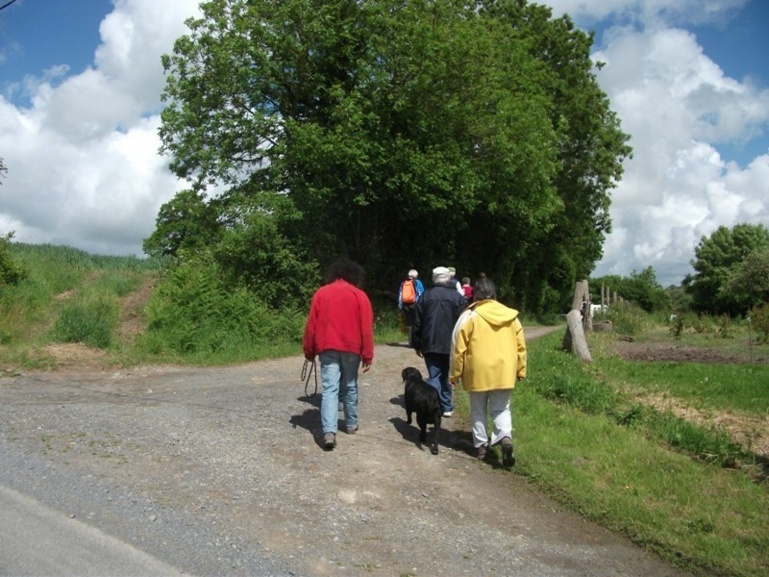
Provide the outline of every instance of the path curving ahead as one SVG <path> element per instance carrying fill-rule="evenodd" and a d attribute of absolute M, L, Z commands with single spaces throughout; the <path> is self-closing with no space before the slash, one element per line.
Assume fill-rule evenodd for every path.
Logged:
<path fill-rule="evenodd" d="M 339 434 L 337 448 L 330 453 L 322 450 L 317 396 L 306 398 L 301 378 L 301 356 L 224 368 L 142 367 L 113 372 L 27 373 L 0 381 L 0 495 L 12 495 L 41 512 L 38 529 L 41 535 L 51 527 L 48 515 L 78 523 L 84 534 L 125 547 L 165 574 L 262 576 L 402 576 L 675 577 L 685 575 L 627 541 L 586 521 L 539 494 L 522 477 L 489 467 L 470 456 L 470 429 L 457 419 L 446 419 L 438 457 L 417 443 L 418 428 L 405 424 L 400 373 L 404 366 L 424 367 L 412 350 L 398 344 L 377 346 L 373 370 L 361 378 L 359 434 Z M 11 547 L 19 564 L 38 554 L 41 567 L 56 567 L 57 547 L 33 548 L 34 528 L 27 543 L 17 540 Z M 39 574 L 43 571 L 23 571 L 3 554 L 0 560 L 0 575 Z M 61 563 L 62 571 L 45 574 L 135 574 L 134 570 L 70 571 Z M 0 535 L 8 536 L 15 530 L 7 515 L 0 515 Z M 99 562 L 68 550 L 89 568 Z M 530 341 L 543 329 L 526 329 Z"/>

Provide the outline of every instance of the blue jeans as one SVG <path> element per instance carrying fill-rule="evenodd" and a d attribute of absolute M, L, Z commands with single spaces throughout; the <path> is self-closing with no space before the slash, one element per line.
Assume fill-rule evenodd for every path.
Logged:
<path fill-rule="evenodd" d="M 453 411 L 452 395 L 452 391 L 448 380 L 450 360 L 450 355 L 446 354 L 432 353 L 424 353 L 423 356 L 428 373 L 427 382 L 438 390 L 442 411 Z"/>
<path fill-rule="evenodd" d="M 345 424 L 348 429 L 356 426 L 358 422 L 358 397 L 357 378 L 361 359 L 359 355 L 352 353 L 328 350 L 319 354 L 321 369 L 322 395 L 321 402 L 321 418 L 323 433 L 336 433 L 338 428 L 338 415 L 340 399 L 343 405 Z"/>

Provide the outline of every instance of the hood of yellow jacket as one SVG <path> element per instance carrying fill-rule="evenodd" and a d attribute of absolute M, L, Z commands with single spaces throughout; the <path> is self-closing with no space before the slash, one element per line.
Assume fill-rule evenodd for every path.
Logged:
<path fill-rule="evenodd" d="M 476 314 L 480 316 L 490 325 L 494 327 L 499 326 L 505 326 L 510 324 L 519 316 L 519 311 L 508 307 L 492 299 L 488 299 L 471 304 L 471 306 Z"/>

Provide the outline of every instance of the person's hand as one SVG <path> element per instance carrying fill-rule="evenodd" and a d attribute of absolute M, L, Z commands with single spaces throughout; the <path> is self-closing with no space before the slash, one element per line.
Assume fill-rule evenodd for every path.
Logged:
<path fill-rule="evenodd" d="M 371 363 L 364 363 L 366 362 L 362 363 L 362 372 L 365 373 L 369 371 L 371 367 Z"/>
<path fill-rule="evenodd" d="M 423 358 L 423 356 L 420 350 L 419 349 L 415 349 L 415 351 L 416 355 L 420 358 Z"/>
<path fill-rule="evenodd" d="M 451 388 L 451 389 L 455 389 L 457 385 L 455 382 L 451 382 L 449 383 Z"/>

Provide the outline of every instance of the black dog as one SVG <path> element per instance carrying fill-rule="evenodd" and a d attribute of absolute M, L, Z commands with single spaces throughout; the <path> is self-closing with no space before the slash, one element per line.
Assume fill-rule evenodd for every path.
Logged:
<path fill-rule="evenodd" d="M 415 412 L 417 421 L 420 431 L 420 441 L 425 443 L 427 435 L 426 429 L 428 424 L 434 424 L 434 435 L 431 450 L 431 454 L 438 454 L 438 442 L 441 424 L 442 412 L 438 391 L 423 380 L 420 372 L 416 368 L 408 367 L 402 370 L 402 377 L 405 387 L 405 407 L 407 415 L 407 424 L 412 424 L 412 413 Z"/>

